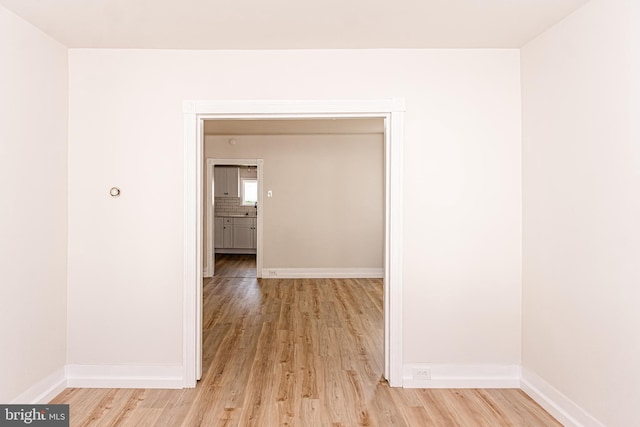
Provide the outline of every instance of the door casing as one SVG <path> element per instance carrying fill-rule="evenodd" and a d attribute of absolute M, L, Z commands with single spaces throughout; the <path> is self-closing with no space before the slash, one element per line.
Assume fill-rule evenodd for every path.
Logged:
<path fill-rule="evenodd" d="M 385 119 L 385 229 L 384 274 L 384 320 L 385 324 L 384 355 L 385 362 L 384 375 L 391 387 L 401 387 L 403 380 L 403 359 L 402 300 L 403 296 L 402 243 L 403 149 L 405 100 L 399 98 L 376 100 L 271 100 L 249 101 L 239 100 L 183 101 L 184 148 L 184 228 L 183 323 L 183 383 L 185 388 L 194 387 L 201 374 L 202 350 L 202 285 L 203 273 L 202 264 L 203 166 L 204 120 L 259 119 L 365 118 L 378 117 Z"/>

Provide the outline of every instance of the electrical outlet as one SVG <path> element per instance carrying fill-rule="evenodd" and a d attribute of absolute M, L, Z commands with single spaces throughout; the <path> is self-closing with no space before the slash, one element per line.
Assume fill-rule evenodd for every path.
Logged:
<path fill-rule="evenodd" d="M 413 379 L 416 380 L 430 380 L 431 378 L 431 373 L 430 368 L 414 368 L 413 371 Z"/>

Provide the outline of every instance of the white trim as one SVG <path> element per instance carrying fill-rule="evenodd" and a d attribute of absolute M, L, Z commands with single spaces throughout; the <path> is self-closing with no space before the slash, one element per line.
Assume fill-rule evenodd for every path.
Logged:
<path fill-rule="evenodd" d="M 204 261 L 206 274 L 205 277 L 212 277 L 215 273 L 215 259 L 214 236 L 214 232 L 215 226 L 214 221 L 215 205 L 214 207 L 215 200 L 212 196 L 213 191 L 214 167 L 215 166 L 210 158 L 206 158 L 205 173 L 206 181 L 204 185 L 205 189 L 205 213 L 207 234 L 205 237 L 205 254 Z"/>
<path fill-rule="evenodd" d="M 521 379 L 520 388 L 528 395 L 561 423 L 565 426 L 570 427 L 604 427 L 604 425 L 594 418 L 557 389 L 536 374 L 525 368 L 521 368 Z"/>
<path fill-rule="evenodd" d="M 402 322 L 403 314 L 403 221 L 403 168 L 404 114 L 393 113 L 388 115 L 385 119 L 385 184 L 386 188 L 385 211 L 385 294 L 384 298 L 385 320 L 385 375 L 391 387 L 403 387 L 402 367 L 404 363 L 403 354 L 403 326 Z M 396 103 L 404 107 L 404 101 Z"/>
<path fill-rule="evenodd" d="M 218 100 L 212 101 L 200 100 L 183 101 L 185 136 L 185 174 L 184 275 L 183 354 L 185 387 L 194 387 L 201 348 L 201 331 L 196 320 L 201 321 L 201 290 L 202 282 L 200 225 L 202 220 L 202 212 L 197 212 L 202 196 L 197 191 L 202 178 L 202 171 L 197 168 L 201 163 L 203 139 L 202 128 L 204 119 L 244 119 L 378 117 L 385 119 L 385 182 L 385 262 L 385 296 L 384 300 L 385 322 L 385 377 L 392 387 L 402 386 L 403 343 L 402 322 L 402 223 L 403 131 L 405 99 L 385 99 L 381 100 L 264 100 L 260 101 Z M 262 225 L 261 204 L 259 201 L 258 222 L 258 253 L 262 252 L 261 243 Z M 263 180 L 258 167 L 259 185 Z"/>
<path fill-rule="evenodd" d="M 520 384 L 520 369 L 518 365 L 496 365 L 492 364 L 468 365 L 438 364 L 408 364 L 404 366 L 404 373 L 403 384 L 404 388 L 423 388 L 427 389 L 434 388 L 518 388 Z M 429 370 L 429 379 L 416 379 L 413 374 L 417 370 Z"/>
<path fill-rule="evenodd" d="M 523 391 L 566 427 L 603 427 L 605 426 L 562 393 L 536 374 L 527 369 L 514 365 L 490 365 L 414 364 L 408 364 L 403 366 L 403 388 L 518 388 Z M 49 402 L 68 387 L 85 388 L 159 388 L 176 389 L 184 387 L 185 381 L 182 376 L 184 369 L 182 365 L 68 365 L 57 370 L 32 386 L 9 403 L 14 404 L 45 404 Z M 428 371 L 428 379 L 416 379 L 412 376 L 417 370 Z M 307 271 L 324 269 L 278 269 L 287 271 L 294 270 L 303 270 Z M 277 277 L 292 277 L 284 274 Z"/>
<path fill-rule="evenodd" d="M 64 366 L 54 372 L 27 389 L 12 401 L 11 404 L 44 404 L 48 403 L 59 394 L 67 387 L 66 374 Z"/>
<path fill-rule="evenodd" d="M 67 365 L 67 386 L 79 388 L 163 388 L 174 389 L 183 388 L 185 382 L 182 376 L 184 369 L 182 365 Z"/>
<path fill-rule="evenodd" d="M 262 277 L 265 278 L 349 278 L 384 278 L 384 270 L 381 268 L 267 268 L 262 270 Z"/>
<path fill-rule="evenodd" d="M 183 367 L 183 387 L 188 388 L 194 388 L 201 373 L 201 366 L 195 354 L 201 354 L 202 327 L 196 327 L 202 323 L 202 315 L 197 296 L 202 294 L 202 249 L 198 244 L 202 219 L 201 198 L 199 194 L 202 158 L 202 139 L 199 135 L 202 125 L 195 113 L 195 103 L 186 101 L 183 105 L 184 147 L 184 208 L 183 243 Z"/>
<path fill-rule="evenodd" d="M 337 114 L 347 114 L 358 116 L 368 113 L 375 114 L 393 112 L 404 112 L 406 108 L 404 98 L 392 98 L 394 99 L 370 100 L 246 100 L 200 100 L 184 101 L 183 106 L 183 112 L 187 113 L 221 115 L 225 116 L 234 115 L 262 115 L 270 116 L 281 115 L 288 118 L 294 115 L 310 115 L 314 117 L 323 116 L 331 117 Z"/>
<path fill-rule="evenodd" d="M 264 234 L 263 231 L 265 210 L 263 201 L 264 197 L 264 159 L 257 159 L 258 196 L 258 201 L 256 213 L 256 270 L 257 278 L 262 278 L 261 272 L 263 268 L 264 253 L 263 238 Z"/>
<path fill-rule="evenodd" d="M 243 177 L 245 178 L 240 178 L 240 206 L 246 207 L 249 206 L 249 207 L 254 206 L 258 202 L 249 203 L 245 203 L 245 188 L 244 184 L 248 181 L 255 182 L 257 187 L 258 183 L 258 180 L 256 175 L 256 178 L 250 177 L 252 178 Z M 259 194 L 259 191 L 257 191 L 257 194 Z"/>

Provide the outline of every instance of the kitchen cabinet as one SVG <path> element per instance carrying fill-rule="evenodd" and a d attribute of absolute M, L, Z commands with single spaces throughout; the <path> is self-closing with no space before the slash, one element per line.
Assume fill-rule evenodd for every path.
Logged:
<path fill-rule="evenodd" d="M 234 248 L 233 242 L 234 238 L 234 229 L 233 218 L 228 218 L 224 217 L 223 220 L 223 243 L 222 248 Z"/>
<path fill-rule="evenodd" d="M 256 227 L 256 218 L 233 218 L 234 222 L 233 229 L 233 248 L 238 249 L 255 249 L 256 247 L 255 231 Z"/>
<path fill-rule="evenodd" d="M 254 219 L 253 231 L 252 235 L 253 240 L 252 241 L 252 249 L 257 249 L 257 221 L 258 220 Z"/>
<path fill-rule="evenodd" d="M 239 168 L 236 166 L 215 166 L 214 171 L 214 197 L 239 197 Z"/>
<path fill-rule="evenodd" d="M 224 248 L 224 218 L 220 217 L 216 217 L 214 220 L 214 248 Z"/>
<path fill-rule="evenodd" d="M 214 223 L 215 227 L 214 232 L 214 247 L 218 253 L 256 253 L 246 251 L 255 251 L 257 244 L 257 223 L 255 217 L 216 217 Z"/>

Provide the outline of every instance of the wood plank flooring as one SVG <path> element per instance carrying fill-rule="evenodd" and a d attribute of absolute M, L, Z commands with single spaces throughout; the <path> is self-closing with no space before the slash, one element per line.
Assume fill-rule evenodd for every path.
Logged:
<path fill-rule="evenodd" d="M 256 277 L 256 255 L 250 254 L 215 254 L 215 277 Z"/>
<path fill-rule="evenodd" d="M 175 390 L 141 389 L 67 389 L 51 402 L 70 404 L 71 426 L 412 426 L 560 426 L 555 420 L 519 389 L 429 390 L 389 388 L 383 378 L 383 310 L 381 281 L 369 279 L 332 280 L 301 279 L 297 280 L 261 279 L 246 277 L 250 260 L 235 257 L 236 268 L 232 267 L 234 255 L 216 267 L 218 275 L 204 282 L 204 340 L 203 377 L 195 389 Z"/>

